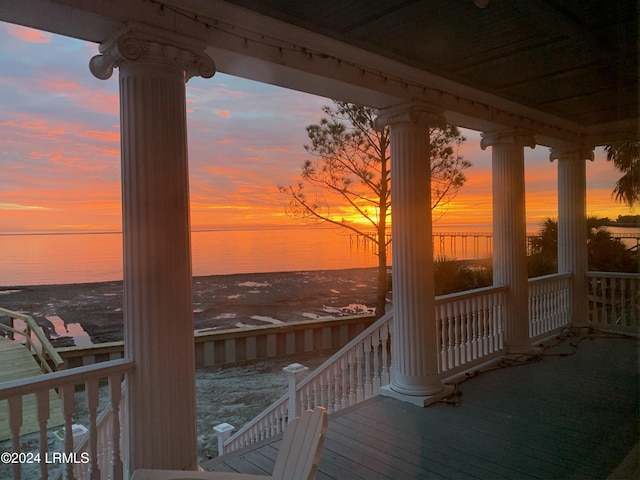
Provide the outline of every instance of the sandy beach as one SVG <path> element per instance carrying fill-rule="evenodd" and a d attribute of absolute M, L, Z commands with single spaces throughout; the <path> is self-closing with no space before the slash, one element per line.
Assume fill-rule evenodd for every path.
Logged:
<path fill-rule="evenodd" d="M 194 330 L 199 331 L 216 330 L 300 321 L 326 316 L 339 316 L 372 311 L 375 305 L 376 283 L 376 268 L 358 268 L 357 269 L 222 275 L 194 277 L 193 288 Z M 57 315 L 67 324 L 79 324 L 87 333 L 93 343 L 123 340 L 123 286 L 120 282 L 113 282 L 31 286 L 12 286 L 0 287 L 0 307 L 30 315 L 50 334 L 56 346 L 73 346 L 73 336 L 57 335 L 54 326 L 44 317 Z"/>

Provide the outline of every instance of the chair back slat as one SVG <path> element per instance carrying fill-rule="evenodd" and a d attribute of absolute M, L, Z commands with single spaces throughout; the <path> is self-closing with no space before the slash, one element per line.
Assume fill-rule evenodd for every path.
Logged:
<path fill-rule="evenodd" d="M 273 478 L 285 480 L 294 479 L 314 480 L 324 443 L 328 422 L 328 415 L 324 408 L 317 407 L 313 410 L 308 410 L 304 412 L 288 426 L 278 453 L 273 474 Z"/>

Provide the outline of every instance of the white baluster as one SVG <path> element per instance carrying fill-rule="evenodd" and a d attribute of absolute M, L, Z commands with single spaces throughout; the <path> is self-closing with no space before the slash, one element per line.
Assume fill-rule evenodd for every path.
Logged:
<path fill-rule="evenodd" d="M 355 357 L 356 379 L 356 402 L 361 402 L 364 398 L 364 387 L 363 376 L 364 372 L 363 357 L 364 356 L 363 349 L 363 343 L 356 345 Z"/>
<path fill-rule="evenodd" d="M 37 415 L 39 427 L 39 451 L 41 459 L 46 459 L 48 452 L 47 424 L 48 422 L 50 413 L 49 402 L 49 390 L 39 390 L 36 392 L 37 410 Z M 48 479 L 48 463 L 42 460 L 40 463 L 41 479 Z"/>
<path fill-rule="evenodd" d="M 373 361 L 373 368 L 372 391 L 372 395 L 377 395 L 380 387 L 380 367 L 379 350 L 380 340 L 379 336 L 381 331 L 376 331 L 372 337 Z"/>
<path fill-rule="evenodd" d="M 472 299 L 468 298 L 465 301 L 465 316 L 464 314 L 465 322 L 464 320 L 463 338 L 465 341 L 465 347 L 463 351 L 464 355 L 463 363 L 470 361 L 472 357 L 471 344 L 472 346 L 472 338 L 473 312 Z"/>
<path fill-rule="evenodd" d="M 318 379 L 319 383 L 320 397 L 318 404 L 319 406 L 323 406 L 327 411 L 329 410 L 328 405 L 329 405 L 328 396 L 328 387 L 326 379 L 326 375 L 320 374 Z"/>
<path fill-rule="evenodd" d="M 111 440 L 112 446 L 110 460 L 111 465 L 110 472 L 113 479 L 123 478 L 123 463 L 121 457 L 121 450 L 120 439 L 121 435 L 120 414 L 120 406 L 122 398 L 122 388 L 120 375 L 114 375 L 109 377 L 110 399 L 112 413 Z"/>
<path fill-rule="evenodd" d="M 440 372 L 447 370 L 447 350 L 446 352 L 447 344 L 446 338 L 445 307 L 441 304 L 436 305 L 436 333 L 438 340 L 439 338 L 438 346 L 440 353 Z"/>
<path fill-rule="evenodd" d="M 22 426 L 23 416 L 23 403 L 22 396 L 13 396 L 8 398 L 7 402 L 8 404 L 9 422 L 12 444 L 12 451 L 15 453 L 21 453 L 20 432 Z M 13 464 L 13 475 L 15 479 L 21 479 L 21 465 L 18 461 Z"/>
<path fill-rule="evenodd" d="M 452 304 L 453 312 L 453 322 L 454 342 L 453 340 L 454 348 L 454 365 L 459 367 L 461 358 L 461 347 L 462 343 L 461 336 L 461 327 L 463 319 L 462 315 L 461 306 L 459 301 L 455 300 Z"/>
<path fill-rule="evenodd" d="M 65 424 L 65 451 L 66 455 L 72 454 L 74 450 L 74 442 L 72 425 L 73 415 L 75 407 L 75 385 L 71 384 L 61 386 L 61 393 L 63 408 L 63 413 Z M 72 462 L 68 462 L 65 467 L 66 473 L 66 478 L 69 480 L 74 480 L 74 465 Z"/>
<path fill-rule="evenodd" d="M 607 279 L 601 277 L 600 290 L 601 295 L 600 300 L 601 307 L 600 316 L 600 323 L 606 325 L 607 323 Z"/>
<path fill-rule="evenodd" d="M 381 334 L 382 342 L 381 346 L 382 350 L 382 361 L 381 382 L 381 386 L 387 385 L 390 383 L 389 374 L 389 362 L 388 357 L 389 333 L 389 328 L 386 324 L 382 328 L 382 336 Z"/>
<path fill-rule="evenodd" d="M 532 294 L 530 310 L 531 310 L 531 334 L 535 336 L 538 332 L 538 326 L 540 314 L 540 307 L 538 291 L 536 288 L 535 283 L 532 287 Z"/>
<path fill-rule="evenodd" d="M 309 382 L 305 387 L 305 398 L 306 402 L 305 405 L 306 405 L 305 409 L 309 410 L 314 408 L 315 399 L 314 382 Z"/>
<path fill-rule="evenodd" d="M 333 378 L 332 369 L 328 368 L 326 373 L 327 395 L 327 410 L 329 414 L 335 412 L 335 384 Z"/>
<path fill-rule="evenodd" d="M 100 480 L 100 475 L 98 454 L 97 435 L 97 426 L 96 422 L 97 418 L 98 396 L 98 379 L 89 379 L 85 384 L 87 407 L 89 414 L 89 456 L 90 454 L 89 468 L 90 480 Z"/>
<path fill-rule="evenodd" d="M 317 406 L 321 406 L 321 397 L 320 378 L 316 378 L 312 383 L 313 400 L 312 404 L 313 404 L 312 408 L 315 408 Z"/>
<path fill-rule="evenodd" d="M 592 277 L 589 282 L 589 286 L 590 286 L 588 294 L 589 308 L 589 320 L 592 325 L 597 324 L 597 302 L 596 297 L 597 283 L 597 279 L 594 277 Z"/>
<path fill-rule="evenodd" d="M 454 364 L 454 330 L 453 326 L 454 318 L 452 310 L 452 305 L 448 302 L 446 307 L 447 313 L 446 319 L 447 331 L 447 340 L 448 344 L 447 357 L 447 369 L 453 368 Z"/>
<path fill-rule="evenodd" d="M 349 378 L 347 374 L 348 364 L 347 359 L 343 357 L 340 362 L 341 369 L 342 389 L 341 408 L 346 408 L 349 404 Z"/>
<path fill-rule="evenodd" d="M 340 399 L 341 395 L 340 386 L 340 377 L 341 379 L 338 362 L 336 362 L 333 368 L 334 372 L 333 373 L 335 398 L 334 407 L 334 411 L 339 411 L 341 408 Z"/>
<path fill-rule="evenodd" d="M 491 331 L 489 316 L 489 309 L 488 304 L 490 300 L 484 295 L 480 300 L 480 304 L 479 306 L 481 313 L 480 323 L 479 328 L 480 328 L 479 335 L 480 335 L 479 342 L 479 355 L 482 356 L 487 355 L 490 351 L 490 329 Z"/>
<path fill-rule="evenodd" d="M 489 319 L 490 343 L 491 347 L 488 353 L 492 353 L 502 348 L 502 341 L 503 301 L 503 297 L 493 293 L 491 296 L 491 302 L 489 306 Z"/>
<path fill-rule="evenodd" d="M 544 327 L 543 333 L 547 332 L 552 330 L 555 322 L 554 317 L 556 310 L 556 301 L 557 291 L 555 288 L 558 282 L 554 280 L 550 282 L 545 285 L 545 293 L 547 308 L 546 317 L 546 321 Z"/>
<path fill-rule="evenodd" d="M 472 301 L 473 316 L 472 329 L 472 348 L 471 357 L 473 360 L 477 359 L 479 354 L 478 347 L 480 323 L 482 320 L 481 316 L 482 312 L 481 311 L 478 297 L 474 297 Z"/>
<path fill-rule="evenodd" d="M 372 397 L 372 386 L 371 379 L 372 375 L 371 370 L 371 337 L 368 337 L 364 344 L 364 363 L 365 367 L 364 398 L 366 399 Z"/>
<path fill-rule="evenodd" d="M 617 307 L 617 294 L 618 282 L 616 278 L 611 278 L 610 293 L 610 302 L 611 306 L 608 324 L 612 325 L 616 323 L 618 318 Z"/>

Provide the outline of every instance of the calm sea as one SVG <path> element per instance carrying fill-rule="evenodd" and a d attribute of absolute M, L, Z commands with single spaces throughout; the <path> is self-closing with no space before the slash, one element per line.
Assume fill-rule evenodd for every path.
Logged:
<path fill-rule="evenodd" d="M 202 231 L 192 233 L 192 270 L 194 276 L 222 274 L 334 269 L 369 267 L 377 265 L 377 258 L 370 249 L 354 241 L 339 230 L 329 228 L 309 227 L 275 229 Z M 94 234 L 0 235 L 0 286 L 78 283 L 122 280 L 122 236 L 118 233 Z"/>
<path fill-rule="evenodd" d="M 370 247 L 340 229 L 308 226 L 295 228 L 205 231 L 192 233 L 192 271 L 194 276 L 228 274 L 316 270 L 372 267 L 377 265 L 377 258 Z M 0 235 L 0 286 L 9 286 L 101 282 L 122 279 L 122 236 L 118 233 L 88 234 Z M 447 236 L 434 236 L 434 256 L 452 259 L 469 259 L 486 258 L 491 255 L 492 240 L 489 232 L 472 234 L 459 232 L 452 236 L 449 228 Z M 637 233 L 639 229 L 611 228 L 616 233 Z M 623 241 L 629 247 L 636 245 L 637 239 Z"/>

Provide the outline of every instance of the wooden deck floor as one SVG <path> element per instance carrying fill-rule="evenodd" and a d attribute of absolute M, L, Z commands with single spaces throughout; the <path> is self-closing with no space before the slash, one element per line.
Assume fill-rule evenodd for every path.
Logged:
<path fill-rule="evenodd" d="M 581 340 L 576 350 L 568 341 L 547 351 L 540 361 L 484 372 L 460 384 L 460 403 L 454 406 L 441 403 L 421 408 L 386 397 L 377 397 L 359 405 L 330 416 L 328 433 L 317 479 L 416 479 L 420 478 L 479 479 L 605 479 L 622 463 L 639 439 L 639 405 L 638 340 L 598 338 Z M 272 472 L 279 441 L 279 440 L 258 443 L 249 449 L 215 459 L 203 465 L 208 470 L 264 474 Z M 636 458 L 636 469 L 631 478 L 638 478 Z M 566 356 L 556 355 L 575 352 Z"/>
<path fill-rule="evenodd" d="M 0 383 L 41 375 L 43 372 L 33 356 L 26 347 L 17 342 L 0 337 Z M 23 396 L 23 424 L 21 433 L 26 434 L 39 431 L 37 420 L 35 394 Z M 64 425 L 60 398 L 54 389 L 49 391 L 50 414 L 49 427 Z M 3 399 L 0 403 L 0 441 L 6 440 L 10 438 L 7 401 Z"/>

